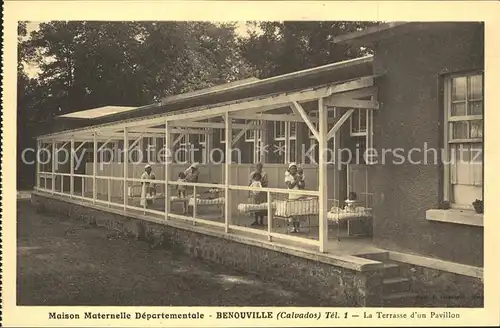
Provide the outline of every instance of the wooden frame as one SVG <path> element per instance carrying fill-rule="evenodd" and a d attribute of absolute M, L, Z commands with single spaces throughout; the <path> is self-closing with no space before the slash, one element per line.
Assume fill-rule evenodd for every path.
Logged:
<path fill-rule="evenodd" d="M 192 134 L 199 134 L 206 129 L 210 130 L 224 128 L 225 144 L 225 169 L 223 189 L 226 198 L 224 206 L 224 224 L 196 218 L 196 212 L 192 218 L 170 213 L 169 185 L 180 184 L 169 180 L 170 172 L 169 158 L 165 162 L 165 180 L 154 180 L 165 185 L 165 210 L 161 212 L 144 208 L 145 213 L 162 214 L 166 220 L 170 218 L 182 218 L 193 222 L 201 222 L 211 225 L 223 227 L 226 234 L 232 230 L 247 230 L 254 233 L 267 235 L 270 242 L 275 235 L 281 238 L 317 246 L 321 252 L 325 252 L 328 240 L 327 199 L 327 164 L 324 150 L 319 152 L 319 187 L 317 191 L 303 190 L 299 191 L 273 188 L 263 188 L 271 197 L 270 192 L 286 194 L 294 193 L 319 197 L 320 209 L 320 233 L 319 240 L 304 240 L 303 238 L 283 235 L 267 231 L 254 230 L 233 225 L 231 214 L 231 190 L 257 190 L 251 187 L 231 185 L 232 148 L 237 140 L 243 137 L 248 129 L 253 128 L 256 132 L 253 141 L 255 146 L 261 142 L 257 135 L 265 128 L 265 124 L 242 124 L 234 121 L 240 119 L 267 121 L 285 121 L 285 143 L 289 145 L 290 141 L 298 138 L 289 135 L 292 122 L 304 122 L 318 142 L 320 149 L 325 149 L 329 139 L 333 137 L 353 112 L 362 106 L 371 106 L 367 109 L 372 111 L 378 108 L 378 102 L 351 99 L 372 94 L 377 91 L 373 86 L 373 76 L 366 76 L 353 80 L 297 91 L 244 99 L 230 102 L 187 109 L 181 112 L 169 113 L 138 119 L 134 119 L 52 134 L 39 137 L 38 142 L 52 142 L 53 153 L 57 142 L 71 142 L 71 149 L 76 152 L 93 139 L 94 158 L 92 175 L 75 174 L 72 168 L 69 174 L 55 172 L 55 161 L 52 162 L 52 194 L 66 195 L 62 189 L 60 193 L 55 191 L 55 176 L 70 176 L 72 180 L 76 177 L 93 178 L 93 195 L 91 199 L 82 194 L 82 196 L 73 195 L 73 186 L 70 187 L 70 198 L 89 200 L 94 204 L 103 204 L 123 207 L 124 213 L 129 209 L 144 210 L 128 204 L 127 188 L 129 181 L 144 181 L 128 177 L 130 151 L 145 137 L 165 137 L 166 150 L 179 143 L 182 137 Z M 123 177 L 97 176 L 97 153 L 113 140 L 123 140 L 124 156 Z M 96 179 L 111 181 L 123 181 L 123 204 L 112 204 L 108 194 L 108 201 L 97 200 Z M 352 107 L 329 129 L 328 107 L 334 104 L 348 104 Z M 309 116 L 302 103 L 316 101 L 319 115 L 317 119 Z M 291 108 L 291 115 L 265 113 L 280 108 Z M 182 183 L 195 187 L 214 186 L 210 184 L 194 183 Z M 203 120 L 221 118 L 223 122 L 209 122 Z M 233 129 L 241 129 L 237 135 L 233 137 Z M 181 134 L 173 141 L 173 133 Z M 37 174 L 39 179 L 43 172 L 38 169 Z M 75 149 L 74 143 L 83 142 Z M 134 138 L 133 144 L 129 144 L 129 138 Z M 97 144 L 102 141 L 103 145 L 98 149 Z M 37 190 L 48 190 L 39 186 Z"/>
<path fill-rule="evenodd" d="M 470 131 L 471 127 L 469 121 L 480 121 L 484 127 L 484 114 L 478 115 L 468 115 L 469 93 L 468 77 L 480 75 L 482 78 L 482 98 L 470 100 L 473 101 L 481 101 L 484 110 L 484 72 L 475 70 L 473 71 L 451 74 L 444 77 L 444 126 L 443 130 L 444 146 L 443 182 L 443 200 L 450 202 L 452 207 L 469 209 L 473 209 L 471 205 L 462 205 L 456 204 L 453 195 L 453 187 L 451 175 L 450 158 L 452 154 L 451 149 L 451 145 L 480 143 L 484 146 L 484 142 L 483 137 L 479 138 L 471 138 Z M 466 79 L 465 91 L 464 108 L 466 115 L 458 116 L 452 116 L 452 83 L 453 79 L 462 77 Z M 452 124 L 458 122 L 467 122 L 468 138 L 461 139 L 453 138 L 453 131 Z M 484 187 L 484 180 L 482 186 Z"/>

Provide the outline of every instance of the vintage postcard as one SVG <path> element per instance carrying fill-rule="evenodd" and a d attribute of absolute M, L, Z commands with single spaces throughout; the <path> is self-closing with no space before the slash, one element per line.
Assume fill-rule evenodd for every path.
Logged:
<path fill-rule="evenodd" d="M 3 26 L 2 297 L 3 327 L 89 327 L 112 326 L 134 327 L 365 326 L 495 326 L 500 323 L 497 200 L 499 180 L 494 163 L 498 156 L 495 133 L 499 125 L 499 58 L 500 2 L 490 1 L 399 2 L 393 1 L 316 2 L 162 1 L 5 1 Z"/>

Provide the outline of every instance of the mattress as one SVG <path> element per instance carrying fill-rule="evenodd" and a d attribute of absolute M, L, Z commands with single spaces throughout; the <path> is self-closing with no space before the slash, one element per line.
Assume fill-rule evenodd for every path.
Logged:
<path fill-rule="evenodd" d="M 295 200 L 279 200 L 275 201 L 275 215 L 281 217 L 306 216 L 319 214 L 319 202 L 318 198 L 312 198 L 308 197 Z"/>
<path fill-rule="evenodd" d="M 246 213 L 258 211 L 267 211 L 268 207 L 268 203 L 254 204 L 247 204 L 243 203 L 238 205 L 238 211 L 242 213 Z M 275 209 L 275 205 L 273 202 L 271 205 L 273 209 Z"/>
<path fill-rule="evenodd" d="M 331 210 L 327 212 L 327 216 L 328 220 L 334 221 L 337 222 L 345 220 L 358 219 L 366 218 L 370 218 L 371 214 L 369 212 L 365 211 L 351 212 L 340 209 L 338 210 Z"/>
<path fill-rule="evenodd" d="M 178 196 L 171 196 L 170 199 L 171 202 L 183 202 L 187 201 L 193 197 L 193 195 L 187 195 L 186 197 L 182 198 Z M 199 197 L 199 195 L 196 196 Z"/>
<path fill-rule="evenodd" d="M 225 198 L 223 197 L 220 197 L 211 199 L 196 198 L 196 205 L 223 205 L 225 202 Z M 195 198 L 191 197 L 189 200 L 189 206 L 193 206 L 195 203 Z"/>

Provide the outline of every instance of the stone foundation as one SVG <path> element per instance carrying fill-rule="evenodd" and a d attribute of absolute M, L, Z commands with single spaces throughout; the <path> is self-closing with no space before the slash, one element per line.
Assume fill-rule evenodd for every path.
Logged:
<path fill-rule="evenodd" d="M 402 273 L 411 280 L 411 290 L 418 294 L 417 301 L 417 306 L 436 307 L 484 307 L 484 285 L 481 279 L 438 270 L 419 266 L 407 265 Z"/>
<path fill-rule="evenodd" d="M 373 267 L 369 270 L 359 270 L 333 265 L 309 258 L 301 257 L 270 249 L 237 241 L 230 235 L 223 235 L 219 237 L 194 231 L 194 227 L 190 229 L 178 227 L 164 222 L 154 222 L 110 212 L 90 205 L 79 204 L 67 201 L 61 198 L 34 193 L 31 202 L 41 210 L 59 213 L 85 222 L 89 224 L 108 228 L 125 234 L 132 238 L 137 238 L 148 242 L 154 247 L 164 247 L 178 252 L 182 252 L 199 259 L 233 267 L 243 272 L 249 272 L 257 275 L 267 281 L 278 283 L 304 293 L 314 295 L 318 300 L 319 306 L 351 307 L 382 306 L 382 273 Z"/>

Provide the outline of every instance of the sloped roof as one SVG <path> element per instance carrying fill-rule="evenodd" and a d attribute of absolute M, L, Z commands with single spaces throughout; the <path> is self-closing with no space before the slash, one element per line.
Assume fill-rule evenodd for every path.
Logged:
<path fill-rule="evenodd" d="M 60 118 L 84 119 L 93 119 L 100 118 L 106 116 L 115 114 L 122 113 L 136 109 L 137 107 L 113 106 L 106 106 L 80 111 L 74 112 L 58 116 Z"/>

